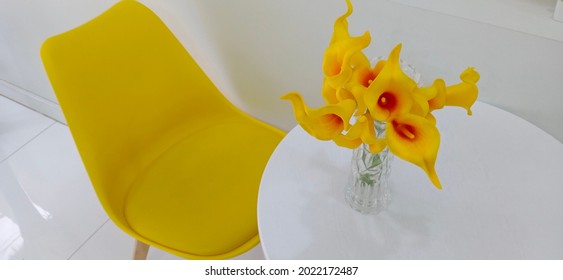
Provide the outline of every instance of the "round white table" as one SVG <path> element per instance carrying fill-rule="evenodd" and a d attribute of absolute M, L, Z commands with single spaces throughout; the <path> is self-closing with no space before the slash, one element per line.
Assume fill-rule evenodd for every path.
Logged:
<path fill-rule="evenodd" d="M 316 140 L 298 126 L 291 131 L 271 156 L 262 178 L 259 195 L 258 210 L 259 228 L 263 250 L 267 259 L 563 259 L 563 144 L 535 126 L 509 113 L 478 101 L 473 108 L 473 116 L 467 116 L 464 110 L 459 108 L 446 108 L 436 113 L 441 137 L 441 145 L 436 166 L 444 190 L 435 189 L 421 169 L 398 158 L 393 161 L 390 182 L 392 197 L 388 209 L 377 215 L 363 215 L 349 208 L 344 202 L 344 186 L 349 170 L 351 150 L 338 147 L 334 143 Z"/>

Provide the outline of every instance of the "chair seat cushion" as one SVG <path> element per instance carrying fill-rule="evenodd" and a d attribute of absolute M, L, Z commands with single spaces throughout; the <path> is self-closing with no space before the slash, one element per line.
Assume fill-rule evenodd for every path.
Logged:
<path fill-rule="evenodd" d="M 262 173 L 271 153 L 282 137 L 279 133 L 252 122 L 233 122 L 210 127 L 188 136 L 161 155 L 133 185 L 126 200 L 125 216 L 132 229 L 145 238 L 170 251 L 175 251 L 185 255 L 205 258 L 220 255 L 242 246 L 248 246 L 248 242 L 258 242 L 257 217 L 256 219 L 258 189 Z"/>

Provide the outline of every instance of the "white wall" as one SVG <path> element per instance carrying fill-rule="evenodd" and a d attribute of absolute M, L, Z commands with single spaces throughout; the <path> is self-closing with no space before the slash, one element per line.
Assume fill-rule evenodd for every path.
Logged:
<path fill-rule="evenodd" d="M 449 0 L 393 0 L 391 1 L 411 6 L 468 19 L 539 36 L 556 40 L 563 42 L 563 24 L 553 20 L 557 0 Z"/>
<path fill-rule="evenodd" d="M 235 104 L 254 116 L 287 130 L 295 125 L 290 105 L 279 100 L 279 96 L 293 90 L 302 92 L 310 104 L 321 105 L 320 93 L 322 53 L 330 37 L 333 20 L 345 10 L 344 0 L 237 0 L 143 0 L 145 4 L 159 14 L 221 89 Z M 403 42 L 403 58 L 417 67 L 428 84 L 436 77 L 444 77 L 448 83 L 457 83 L 459 73 L 467 66 L 475 66 L 482 73 L 480 100 L 496 105 L 528 120 L 563 141 L 563 41 L 529 31 L 523 31 L 469 17 L 460 17 L 384 0 L 354 0 L 355 12 L 350 19 L 350 28 L 356 35 L 368 29 L 372 34 L 373 44 L 367 51 L 375 56 L 386 55 L 395 43 Z M 18 1 L 0 0 L 0 95 L 3 81 L 44 99 L 56 102 L 42 68 L 39 56 L 39 46 L 45 38 L 75 26 L 109 7 L 115 0 L 96 1 L 90 0 L 58 1 L 52 0 Z"/>
<path fill-rule="evenodd" d="M 72 1 L 50 0 L 0 0 L 0 94 L 4 95 L 62 121 L 62 116 L 54 95 L 43 69 L 39 54 L 39 48 L 44 40 L 48 37 L 67 30 L 84 22 L 107 9 L 115 1 L 109 0 L 92 1 L 82 0 Z"/>

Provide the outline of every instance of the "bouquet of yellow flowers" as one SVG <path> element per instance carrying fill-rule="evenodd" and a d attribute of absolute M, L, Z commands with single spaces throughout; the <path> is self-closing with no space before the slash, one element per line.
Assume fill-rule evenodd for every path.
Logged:
<path fill-rule="evenodd" d="M 292 103 L 296 120 L 305 131 L 319 140 L 331 140 L 340 146 L 355 149 L 363 143 L 369 146 L 371 153 L 380 153 L 386 146 L 395 155 L 422 168 L 436 187 L 441 189 L 442 187 L 435 169 L 435 163 L 440 143 L 440 135 L 432 112 L 445 106 L 458 106 L 466 109 L 471 116 L 471 107 L 477 98 L 478 90 L 476 84 L 481 76 L 472 68 L 467 68 L 460 76 L 461 82 L 447 87 L 443 79 L 436 79 L 431 86 L 421 87 L 402 70 L 400 63 L 400 53 L 402 45 L 398 44 L 390 53 L 386 60 L 380 60 L 373 67 L 362 50 L 370 44 L 371 38 L 369 32 L 353 38 L 349 33 L 347 19 L 353 12 L 351 1 L 347 0 L 348 11 L 335 21 L 333 34 L 329 45 L 324 54 L 322 69 L 324 74 L 322 96 L 327 105 L 313 109 L 308 107 L 299 93 L 293 92 L 286 94 L 282 98 Z M 375 122 L 385 123 L 385 137 L 379 137 L 374 126 Z"/>

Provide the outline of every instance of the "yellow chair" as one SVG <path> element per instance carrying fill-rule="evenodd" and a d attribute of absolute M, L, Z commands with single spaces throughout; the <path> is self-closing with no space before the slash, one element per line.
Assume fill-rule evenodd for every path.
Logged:
<path fill-rule="evenodd" d="M 285 133 L 250 117 L 236 108 L 222 95 L 176 38 L 156 15 L 143 5 L 134 1 L 122 1 L 91 21 L 77 28 L 48 39 L 42 47 L 41 54 L 46 71 L 59 101 L 84 164 L 100 201 L 110 218 L 123 230 L 138 240 L 139 249 L 148 244 L 185 258 L 198 259 L 218 259 L 234 257 L 252 248 L 259 242 L 256 212 L 258 188 L 263 170 L 271 153 Z M 141 253 L 141 258 L 146 257 L 146 251 Z"/>

